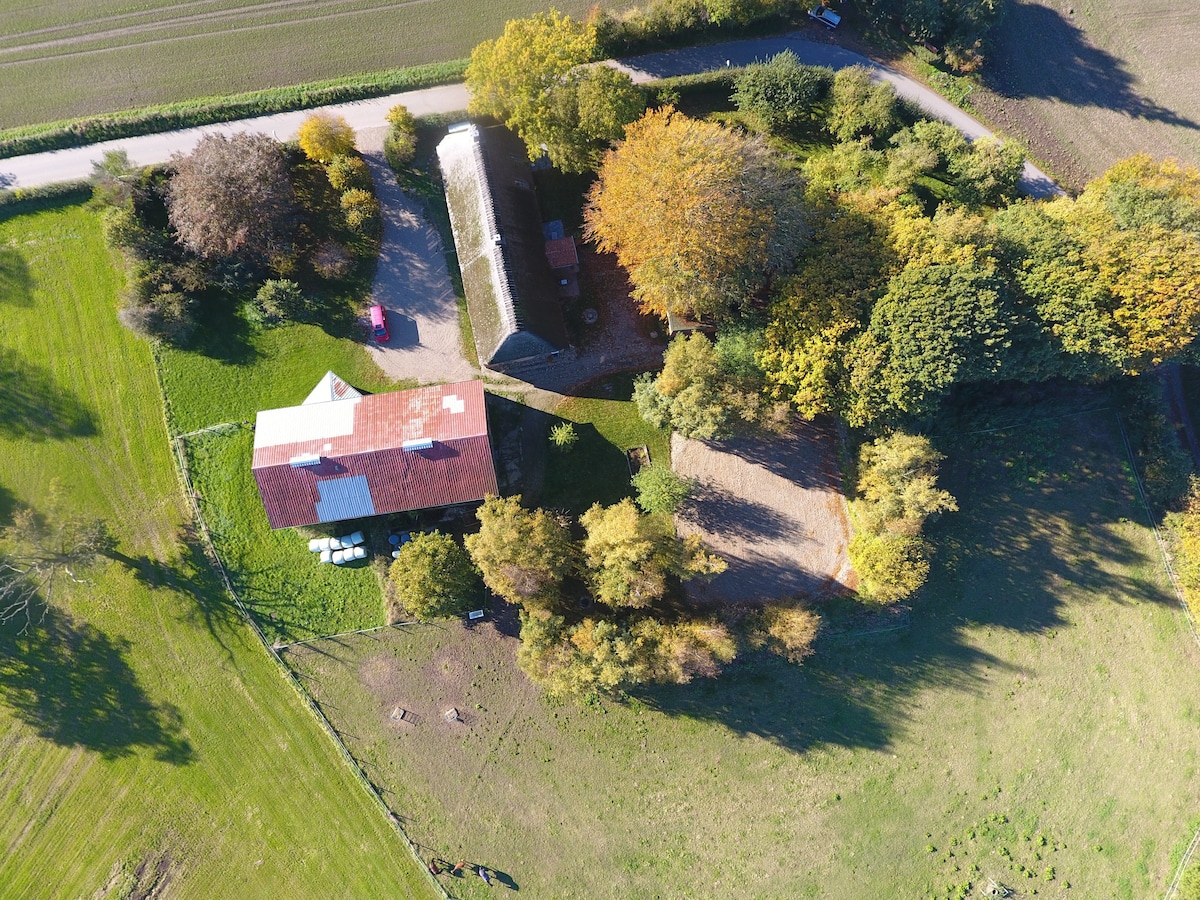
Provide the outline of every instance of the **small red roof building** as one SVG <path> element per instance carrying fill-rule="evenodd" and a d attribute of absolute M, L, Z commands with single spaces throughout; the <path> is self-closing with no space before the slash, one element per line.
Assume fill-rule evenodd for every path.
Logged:
<path fill-rule="evenodd" d="M 252 468 L 271 527 L 275 529 L 474 502 L 498 491 L 485 413 L 483 385 L 479 380 L 363 396 L 330 373 L 300 406 L 261 411 L 257 417 Z"/>
<path fill-rule="evenodd" d="M 552 270 L 577 268 L 579 264 L 579 258 L 577 248 L 573 237 L 568 235 L 561 238 L 546 240 L 545 245 L 545 254 Z"/>

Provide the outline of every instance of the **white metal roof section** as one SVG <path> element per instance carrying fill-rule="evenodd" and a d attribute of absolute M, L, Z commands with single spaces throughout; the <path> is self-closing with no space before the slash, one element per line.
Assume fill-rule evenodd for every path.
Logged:
<path fill-rule="evenodd" d="M 362 396 L 348 399 L 344 402 L 328 402 L 261 411 L 257 414 L 254 449 L 284 444 L 324 440 L 353 434 L 356 410 Z"/>
<path fill-rule="evenodd" d="M 455 394 L 450 394 L 443 397 L 442 408 L 449 411 L 453 414 L 463 413 L 465 409 L 465 401 Z"/>
<path fill-rule="evenodd" d="M 366 475 L 358 475 L 337 478 L 321 479 L 315 483 L 321 498 L 314 505 L 320 522 L 330 522 L 376 515 Z"/>
<path fill-rule="evenodd" d="M 362 394 L 330 370 L 325 374 L 302 403 L 308 405 L 346 399 L 361 398 Z"/>

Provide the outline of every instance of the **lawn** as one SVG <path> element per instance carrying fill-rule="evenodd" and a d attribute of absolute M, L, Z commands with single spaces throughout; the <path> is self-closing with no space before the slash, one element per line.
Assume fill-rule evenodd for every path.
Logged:
<path fill-rule="evenodd" d="M 120 542 L 114 559 L 59 595 L 45 623 L 21 637 L 11 624 L 0 629 L 0 744 L 5 762 L 0 775 L 0 894 L 16 897 L 197 897 L 427 897 L 432 893 L 395 831 L 340 759 L 334 747 L 244 623 L 233 613 L 192 537 L 172 465 L 150 350 L 116 323 L 115 304 L 121 277 L 103 242 L 97 214 L 80 207 L 65 207 L 0 222 L 0 304 L 6 320 L 0 338 L 0 516 L 20 502 L 48 514 L 53 493 L 67 511 L 106 518 Z"/>
<path fill-rule="evenodd" d="M 506 20 L 545 10 L 545 4 L 531 0 L 401 3 L 373 0 L 333 3 L 320 0 L 275 4 L 248 4 L 234 0 L 153 1 L 133 6 L 111 0 L 85 4 L 32 4 L 0 0 L 0 72 L 7 87 L 0 99 L 0 127 L 11 127 L 178 100 L 278 86 L 431 62 L 465 58 L 478 42 L 499 35 Z M 557 4 L 559 11 L 579 17 L 593 4 L 587 0 L 566 0 Z"/>
<path fill-rule="evenodd" d="M 573 423 L 579 439 L 570 449 L 554 448 L 547 440 L 545 478 L 539 503 L 546 507 L 582 513 L 595 502 L 609 505 L 633 494 L 626 452 L 630 448 L 648 446 L 652 461 L 670 465 L 669 434 L 647 424 L 640 416 L 632 400 L 632 375 L 609 376 L 588 386 L 584 393 L 607 395 L 570 397 L 562 401 L 553 411 L 552 426 L 561 422 Z"/>
<path fill-rule="evenodd" d="M 1200 650 L 1184 626 L 1135 495 L 1113 414 L 1097 412 L 1024 429 L 958 438 L 946 445 L 945 481 L 963 510 L 937 523 L 935 570 L 905 629 L 866 635 L 829 628 L 811 662 L 800 670 L 777 660 L 748 657 L 718 681 L 644 691 L 628 703 L 579 707 L 545 703 L 515 668 L 510 624 L 424 627 L 287 652 L 371 770 L 428 853 L 492 866 L 530 896 L 649 897 L 966 897 L 994 878 L 1026 897 L 1160 897 L 1190 828 L 1200 781 L 1194 736 L 1200 711 Z M 487 896 L 481 880 L 457 882 L 463 897 Z M 453 706 L 465 721 L 448 723 L 442 713 Z"/>
<path fill-rule="evenodd" d="M 996 31 L 983 74 L 987 89 L 973 91 L 970 102 L 998 129 L 1024 142 L 1068 184 L 1077 188 L 1119 159 L 1143 150 L 1158 157 L 1175 156 L 1192 165 L 1200 165 L 1200 55 L 1194 51 L 1200 40 L 1200 6 L 1189 0 L 1146 0 L 1134 6 L 1118 0 L 1100 0 L 1082 4 L 1067 0 L 1018 0 L 1011 4 Z"/>

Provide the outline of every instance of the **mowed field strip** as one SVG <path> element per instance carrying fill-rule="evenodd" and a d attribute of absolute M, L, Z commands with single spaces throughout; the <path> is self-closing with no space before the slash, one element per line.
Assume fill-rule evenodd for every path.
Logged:
<path fill-rule="evenodd" d="M 31 6 L 12 0 L 0 0 L 0 74 L 6 89 L 0 96 L 0 129 L 15 126 L 217 94 L 223 94 L 466 57 L 477 43 L 500 33 L 506 20 L 542 10 L 546 5 L 535 0 L 392 0 L 278 0 L 261 4 L 222 0 L 200 0 L 190 3 L 148 3 L 135 11 L 120 3 L 77 4 L 65 2 Z M 592 5 L 584 0 L 562 0 L 556 8 L 577 17 Z"/>
<path fill-rule="evenodd" d="M 343 762 L 333 744 L 226 598 L 188 525 L 183 496 L 173 468 L 150 347 L 118 324 L 114 310 L 123 277 L 104 243 L 98 211 L 70 206 L 0 221 L 0 477 L 0 522 L 7 523 L 18 503 L 54 519 L 53 495 L 68 514 L 104 518 L 119 542 L 111 560 L 87 573 L 85 584 L 64 583 L 44 624 L 21 637 L 18 623 L 0 626 L 0 894 L 3 898 L 256 897 L 323 898 L 432 897 L 432 887 L 390 823 Z"/>

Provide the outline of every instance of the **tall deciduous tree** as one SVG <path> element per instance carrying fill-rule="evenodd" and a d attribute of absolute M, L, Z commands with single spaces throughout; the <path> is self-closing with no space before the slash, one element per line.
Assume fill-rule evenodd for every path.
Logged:
<path fill-rule="evenodd" d="M 620 136 L 625 125 L 641 114 L 645 99 L 626 74 L 604 66 L 585 67 L 598 54 L 595 26 L 578 22 L 552 11 L 508 22 L 501 37 L 481 43 L 473 50 L 465 79 L 471 95 L 468 110 L 475 115 L 489 115 L 501 120 L 525 141 L 532 159 L 541 155 L 544 146 L 554 164 L 568 171 L 583 171 L 593 168 L 603 147 Z"/>
<path fill-rule="evenodd" d="M 831 93 L 832 101 L 827 122 L 828 130 L 841 141 L 850 141 L 865 135 L 881 141 L 887 138 L 900 128 L 899 103 L 893 85 L 887 81 L 873 82 L 870 70 L 862 66 L 852 66 L 835 72 Z"/>
<path fill-rule="evenodd" d="M 626 126 L 640 117 L 646 108 L 645 96 L 626 74 L 604 65 L 577 67 L 559 80 L 545 95 L 546 114 L 544 130 L 534 137 L 538 146 L 531 146 L 531 154 L 541 152 L 542 145 L 553 164 L 564 171 L 581 172 L 593 170 L 598 166 L 603 151 L 622 137 Z"/>
<path fill-rule="evenodd" d="M 663 316 L 669 311 L 721 318 L 751 293 L 771 271 L 781 269 L 795 257 L 802 234 L 793 184 L 762 144 L 716 124 L 688 118 L 669 107 L 651 111 L 627 128 L 625 140 L 604 155 L 597 182 L 590 191 L 585 212 L 586 235 L 602 249 L 613 252 L 629 272 L 635 296 L 647 312 Z"/>
<path fill-rule="evenodd" d="M 296 227 L 297 206 L 282 146 L 265 135 L 241 133 L 228 138 L 221 134 L 205 135 L 190 155 L 173 157 L 174 172 L 168 191 L 169 219 L 183 245 L 201 256 L 215 259 L 239 257 L 262 263 L 275 253 L 288 253 Z"/>
<path fill-rule="evenodd" d="M 388 570 L 389 590 L 408 612 L 422 620 L 460 615 L 475 606 L 478 578 L 470 558 L 452 537 L 435 531 L 414 535 L 412 540 L 404 545 Z"/>
<path fill-rule="evenodd" d="M 465 538 L 466 548 L 488 587 L 505 600 L 544 614 L 558 604 L 561 581 L 574 569 L 574 554 L 568 527 L 543 510 L 526 510 L 520 504 L 520 496 L 504 498 L 488 496 L 477 511 L 481 531 Z"/>
<path fill-rule="evenodd" d="M 704 548 L 696 535 L 682 541 L 676 537 L 670 520 L 664 516 L 641 515 L 631 500 L 626 499 L 610 507 L 593 506 L 579 519 L 587 532 L 583 545 L 585 573 L 595 599 L 610 606 L 645 608 L 664 595 L 668 575 L 685 578 L 714 576 L 725 570 L 726 562 Z"/>

